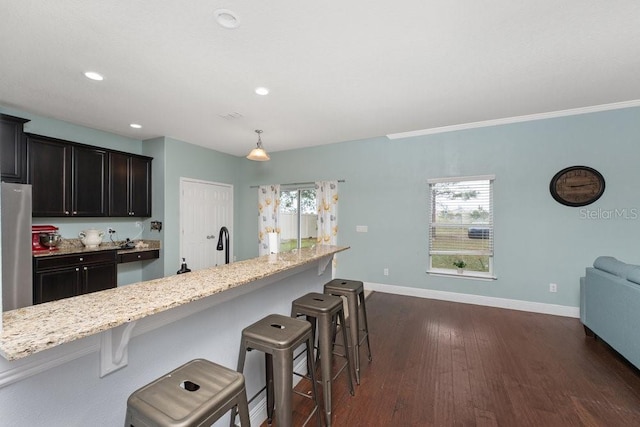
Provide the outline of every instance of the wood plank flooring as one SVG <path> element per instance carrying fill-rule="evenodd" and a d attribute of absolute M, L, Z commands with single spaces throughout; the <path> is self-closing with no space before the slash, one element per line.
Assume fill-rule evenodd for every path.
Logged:
<path fill-rule="evenodd" d="M 361 384 L 357 386 L 355 397 L 349 394 L 345 378 L 341 375 L 333 383 L 333 426 L 594 426 L 640 426 L 640 373 L 601 341 L 586 336 L 578 319 L 387 294 L 376 292 L 367 299 L 373 361 L 368 364 L 365 349 L 361 349 Z M 294 425 L 301 425 L 311 409 L 310 401 L 295 397 Z M 308 389 L 308 383 L 302 381 L 300 390 Z"/>

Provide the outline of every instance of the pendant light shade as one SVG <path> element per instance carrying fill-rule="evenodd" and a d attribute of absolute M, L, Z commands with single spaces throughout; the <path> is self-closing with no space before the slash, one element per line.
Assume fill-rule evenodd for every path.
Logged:
<path fill-rule="evenodd" d="M 257 145 L 246 157 L 247 159 L 255 161 L 266 161 L 271 160 L 269 156 L 262 146 L 261 136 L 262 130 L 254 130 L 258 135 L 258 140 Z"/>

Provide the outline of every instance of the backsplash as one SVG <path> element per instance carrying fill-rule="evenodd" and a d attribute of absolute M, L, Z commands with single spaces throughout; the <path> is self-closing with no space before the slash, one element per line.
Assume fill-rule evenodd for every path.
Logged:
<path fill-rule="evenodd" d="M 32 218 L 32 225 L 53 225 L 59 228 L 58 232 L 64 240 L 74 239 L 78 240 L 78 235 L 81 231 L 93 228 L 104 231 L 104 235 L 103 242 L 109 242 L 111 237 L 115 241 L 123 241 L 128 238 L 132 240 L 149 238 L 154 239 L 162 239 L 162 232 L 154 231 L 149 231 L 150 226 L 149 221 L 144 221 L 138 218 L 137 221 L 127 218 Z M 110 228 L 115 229 L 117 232 L 111 235 L 106 231 Z M 141 222 L 142 228 L 136 227 L 136 222 Z"/>

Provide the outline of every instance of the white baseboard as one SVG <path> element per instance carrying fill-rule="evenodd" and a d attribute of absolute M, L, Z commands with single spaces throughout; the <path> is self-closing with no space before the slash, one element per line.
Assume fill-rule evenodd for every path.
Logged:
<path fill-rule="evenodd" d="M 366 290 L 377 291 L 386 293 L 432 299 L 455 302 L 487 306 L 531 312 L 561 316 L 566 317 L 579 318 L 579 307 L 567 306 L 510 299 L 458 293 L 427 289 L 391 285 L 369 282 L 364 282 L 364 286 Z"/>

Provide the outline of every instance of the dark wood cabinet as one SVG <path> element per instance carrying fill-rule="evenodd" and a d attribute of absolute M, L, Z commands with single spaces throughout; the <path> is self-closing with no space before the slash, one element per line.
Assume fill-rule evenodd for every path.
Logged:
<path fill-rule="evenodd" d="M 88 147 L 74 146 L 72 154 L 72 214 L 75 216 L 106 216 L 108 212 L 107 201 L 107 182 L 108 152 L 102 149 Z"/>
<path fill-rule="evenodd" d="M 81 276 L 79 267 L 70 267 L 36 273 L 34 277 L 34 304 L 38 304 L 65 298 L 76 296 L 81 294 Z"/>
<path fill-rule="evenodd" d="M 137 252 L 123 253 L 118 255 L 118 263 L 126 263 L 140 261 L 155 259 L 159 258 L 159 249 L 154 249 L 156 250 L 136 251 Z"/>
<path fill-rule="evenodd" d="M 32 186 L 32 202 L 33 216 L 69 216 L 71 211 L 70 200 L 71 193 L 70 178 L 71 147 L 67 144 L 59 143 L 45 138 L 29 136 L 28 140 L 29 158 L 29 182 Z"/>
<path fill-rule="evenodd" d="M 151 168 L 152 158 L 135 154 L 125 153 L 33 134 L 26 134 L 26 139 L 26 171 L 26 182 L 32 185 L 33 217 L 151 217 Z"/>
<path fill-rule="evenodd" d="M 34 258 L 34 277 L 33 284 L 34 304 L 37 304 L 117 287 L 117 256 L 115 250 L 111 251 L 101 251 L 88 254 L 56 255 Z"/>
<path fill-rule="evenodd" d="M 86 265 L 82 267 L 82 276 L 84 288 L 83 289 L 84 293 L 90 293 L 117 287 L 117 263 L 114 258 L 113 262 L 96 265 Z"/>
<path fill-rule="evenodd" d="M 126 217 L 151 217 L 151 164 L 152 158 L 124 153 L 109 152 L 109 216 L 115 217 L 119 216 Z"/>
<path fill-rule="evenodd" d="M 0 166 L 1 180 L 5 182 L 22 183 L 27 183 L 26 146 L 26 139 L 23 130 L 23 125 L 30 120 L 7 115 L 0 114 Z"/>
<path fill-rule="evenodd" d="M 33 217 L 65 217 L 74 216 L 97 217 L 107 215 L 107 166 L 108 156 L 107 151 L 96 147 L 79 145 L 52 138 L 28 134 L 29 182 L 32 186 Z"/>

